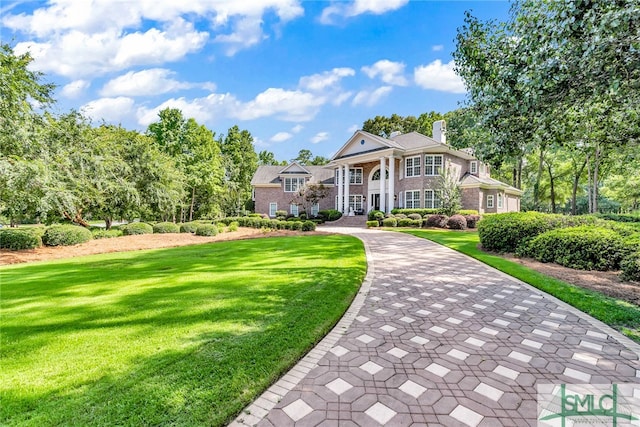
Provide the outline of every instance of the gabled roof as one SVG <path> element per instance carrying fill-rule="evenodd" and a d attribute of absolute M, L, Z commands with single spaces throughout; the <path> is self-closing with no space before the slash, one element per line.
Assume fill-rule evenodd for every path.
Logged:
<path fill-rule="evenodd" d="M 434 146 L 441 146 L 444 148 L 450 148 L 446 143 L 439 142 L 434 139 L 430 137 L 426 136 L 414 131 L 406 134 L 401 134 L 394 136 L 390 138 L 404 149 L 409 150 L 418 148 L 422 148 Z"/>
<path fill-rule="evenodd" d="M 252 186 L 267 187 L 279 187 L 282 182 L 282 177 L 289 175 L 310 175 L 310 179 L 309 182 L 318 183 L 322 183 L 326 185 L 334 185 L 334 173 L 333 169 L 328 169 L 323 166 L 305 166 L 297 165 L 307 172 L 286 172 L 288 167 L 283 168 L 282 166 L 259 166 L 253 176 L 251 183 Z"/>
<path fill-rule="evenodd" d="M 280 174 L 311 174 L 311 172 L 303 166 L 298 163 L 295 161 L 283 168 L 280 172 Z"/>
<path fill-rule="evenodd" d="M 402 149 L 402 147 L 394 141 L 358 129 L 352 136 L 336 153 L 331 160 L 335 160 L 346 157 L 352 156 L 358 154 L 367 153 L 391 148 Z"/>
<path fill-rule="evenodd" d="M 486 177 L 481 178 L 471 174 L 467 174 L 463 176 L 460 182 L 460 188 L 474 188 L 478 187 L 484 189 L 499 189 L 511 194 L 522 195 L 523 191 L 516 188 L 507 184 L 492 178 Z"/>

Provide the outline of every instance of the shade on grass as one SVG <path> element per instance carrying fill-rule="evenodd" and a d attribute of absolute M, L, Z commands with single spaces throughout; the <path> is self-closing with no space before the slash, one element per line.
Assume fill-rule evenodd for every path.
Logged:
<path fill-rule="evenodd" d="M 313 346 L 343 314 L 363 280 L 366 267 L 362 242 L 350 236 L 317 235 L 225 242 L 161 250 L 120 253 L 1 268 L 0 308 L 2 313 L 0 357 L 0 425 L 223 425 Z"/>
<path fill-rule="evenodd" d="M 552 295 L 618 330 L 633 340 L 640 342 L 640 307 L 634 305 L 627 302 L 609 297 L 601 293 L 578 287 L 548 276 L 514 262 L 505 259 L 495 254 L 489 253 L 478 249 L 479 239 L 477 232 L 463 232 L 448 230 L 413 230 L 409 229 L 400 231 L 402 232 L 428 239 L 470 256 L 486 264 Z"/>

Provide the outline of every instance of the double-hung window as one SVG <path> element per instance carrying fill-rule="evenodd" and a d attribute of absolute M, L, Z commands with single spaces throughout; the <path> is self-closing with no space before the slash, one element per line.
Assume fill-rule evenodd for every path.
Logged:
<path fill-rule="evenodd" d="M 305 185 L 305 178 L 301 177 L 300 178 L 294 177 L 285 177 L 284 181 L 285 185 L 285 192 L 295 192 L 297 191 Z"/>
<path fill-rule="evenodd" d="M 312 205 L 311 210 L 311 215 L 315 217 L 316 216 L 318 215 L 319 209 L 319 205 L 320 204 L 316 203 Z"/>
<path fill-rule="evenodd" d="M 494 208 L 494 195 L 487 195 L 486 203 L 487 207 L 487 208 L 491 209 Z"/>
<path fill-rule="evenodd" d="M 351 168 L 350 170 L 349 168 L 350 176 L 350 184 L 362 184 L 363 182 L 363 169 L 361 168 Z"/>
<path fill-rule="evenodd" d="M 425 190 L 425 209 L 437 209 L 441 207 L 441 200 L 440 196 L 439 191 L 435 190 L 433 190 L 427 189 L 429 190 Z"/>
<path fill-rule="evenodd" d="M 476 175 L 474 174 L 478 174 L 478 162 L 476 161 L 471 161 L 470 164 L 470 173 Z"/>
<path fill-rule="evenodd" d="M 497 196 L 497 206 L 498 208 L 502 208 L 503 206 L 503 197 L 502 193 L 498 193 Z"/>
<path fill-rule="evenodd" d="M 290 214 L 296 217 L 298 216 L 299 208 L 297 204 L 291 204 L 290 207 Z"/>
<path fill-rule="evenodd" d="M 443 162 L 443 155 L 425 155 L 425 175 L 430 176 L 437 175 L 441 174 L 442 170 Z"/>
<path fill-rule="evenodd" d="M 415 190 L 411 191 L 405 191 L 405 208 L 409 209 L 413 209 L 420 208 L 420 191 L 418 190 Z"/>
<path fill-rule="evenodd" d="M 350 195 L 349 198 L 349 206 L 350 210 L 357 211 L 362 211 L 363 209 L 363 204 L 362 195 Z"/>
<path fill-rule="evenodd" d="M 413 177 L 421 175 L 421 156 L 416 156 L 414 157 L 410 157 L 405 159 L 405 177 Z"/>
<path fill-rule="evenodd" d="M 276 215 L 277 207 L 277 203 L 275 202 L 271 202 L 269 205 L 269 216 L 271 217 L 275 217 Z"/>

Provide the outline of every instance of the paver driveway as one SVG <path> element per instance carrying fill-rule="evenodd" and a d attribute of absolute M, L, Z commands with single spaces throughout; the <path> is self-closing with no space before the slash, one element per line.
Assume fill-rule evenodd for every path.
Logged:
<path fill-rule="evenodd" d="M 328 336 L 291 371 L 245 411 L 232 425 L 287 426 L 464 425 L 479 426 L 520 426 L 537 424 L 536 383 L 588 383 L 593 384 L 640 383 L 639 346 L 592 318 L 533 288 L 461 254 L 428 241 L 405 234 L 361 229 L 333 229 L 357 236 L 365 242 L 369 266 L 367 279 L 348 313 Z"/>

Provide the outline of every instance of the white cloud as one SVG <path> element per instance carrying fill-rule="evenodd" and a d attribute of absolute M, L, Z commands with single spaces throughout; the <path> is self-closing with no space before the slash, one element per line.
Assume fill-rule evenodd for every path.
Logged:
<path fill-rule="evenodd" d="M 329 138 L 329 133 L 327 132 L 320 132 L 318 133 L 310 139 L 311 143 L 316 144 L 326 140 Z"/>
<path fill-rule="evenodd" d="M 216 117 L 222 115 L 228 115 L 228 112 L 235 108 L 238 103 L 237 99 L 233 95 L 227 94 L 216 94 L 214 93 L 202 98 L 197 98 L 189 100 L 183 97 L 170 99 L 153 108 L 148 108 L 144 106 L 138 108 L 136 114 L 138 122 L 141 126 L 146 126 L 158 120 L 158 112 L 166 108 L 175 108 L 180 109 L 185 117 L 193 118 L 200 123 L 204 123 L 210 121 Z"/>
<path fill-rule="evenodd" d="M 359 125 L 355 124 L 351 126 L 347 129 L 348 134 L 349 133 L 352 134 L 361 129 L 361 127 Z"/>
<path fill-rule="evenodd" d="M 302 77 L 299 82 L 299 87 L 304 90 L 314 91 L 315 92 L 333 88 L 340 82 L 342 78 L 356 75 L 355 74 L 355 70 L 345 67 L 343 68 L 335 68 L 330 71 L 325 71 L 325 72 Z"/>
<path fill-rule="evenodd" d="M 347 100 L 353 95 L 353 91 L 347 91 L 349 92 L 344 92 L 336 94 L 337 95 L 332 96 L 331 101 L 332 105 L 338 106 L 345 102 Z"/>
<path fill-rule="evenodd" d="M 370 78 L 373 79 L 379 76 L 384 83 L 401 86 L 405 86 L 408 85 L 408 80 L 403 76 L 404 72 L 405 64 L 391 61 L 384 59 L 386 60 L 380 60 L 371 66 L 366 66 L 362 67 L 362 71 Z"/>
<path fill-rule="evenodd" d="M 439 52 L 437 51 L 442 51 L 444 49 L 444 45 L 438 44 L 440 45 L 433 45 L 432 47 L 432 51 Z"/>
<path fill-rule="evenodd" d="M 324 97 L 306 92 L 285 90 L 280 88 L 270 88 L 259 94 L 252 100 L 239 106 L 230 116 L 242 120 L 250 120 L 274 115 L 283 120 L 292 121 L 307 121 L 312 119 L 317 114 L 319 107 L 327 101 Z"/>
<path fill-rule="evenodd" d="M 427 65 L 416 67 L 414 70 L 414 79 L 417 85 L 425 89 L 429 89 L 453 93 L 465 93 L 465 87 L 462 79 L 455 73 L 454 68 L 455 64 L 453 60 L 443 65 L 440 60 L 436 60 Z"/>
<path fill-rule="evenodd" d="M 120 122 L 132 113 L 134 105 L 134 100 L 127 97 L 117 97 L 113 98 L 101 98 L 90 102 L 84 105 L 80 110 L 89 117 L 98 122 L 103 120 L 107 122 L 114 123 Z"/>
<path fill-rule="evenodd" d="M 70 99 L 76 98 L 82 95 L 84 91 L 90 87 L 90 82 L 83 80 L 76 80 L 64 86 L 61 90 L 61 95 L 67 98 L 72 98 Z"/>
<path fill-rule="evenodd" d="M 111 80 L 105 84 L 101 91 L 101 96 L 115 96 L 120 95 L 135 96 L 156 95 L 196 87 L 203 87 L 209 90 L 215 90 L 215 85 L 211 83 L 195 84 L 196 83 L 181 82 L 171 77 L 176 73 L 170 70 L 161 68 L 154 68 L 135 72 L 131 71 L 125 74 Z"/>
<path fill-rule="evenodd" d="M 409 0 L 356 0 L 352 3 L 333 3 L 324 9 L 320 18 L 320 22 L 324 24 L 334 24 L 334 16 L 342 16 L 347 18 L 356 16 L 361 14 L 368 13 L 379 15 L 391 11 L 397 10 L 407 4 Z"/>
<path fill-rule="evenodd" d="M 278 132 L 270 138 L 271 143 L 272 142 L 283 142 L 292 138 L 294 136 L 290 133 L 286 132 Z"/>
<path fill-rule="evenodd" d="M 383 86 L 373 91 L 368 91 L 364 90 L 359 92 L 354 98 L 351 104 L 355 106 L 357 105 L 374 106 L 379 102 L 391 92 L 393 88 L 390 86 Z"/>
<path fill-rule="evenodd" d="M 304 130 L 304 126 L 303 126 L 299 124 L 297 125 L 295 125 L 291 130 L 291 132 L 296 133 L 296 134 L 300 132 L 303 128 Z"/>

